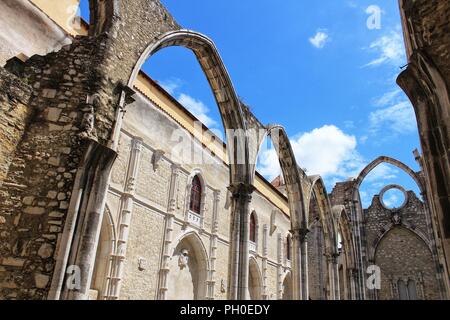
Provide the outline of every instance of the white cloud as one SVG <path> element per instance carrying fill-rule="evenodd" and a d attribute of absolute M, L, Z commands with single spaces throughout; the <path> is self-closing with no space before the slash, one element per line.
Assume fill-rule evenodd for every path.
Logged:
<path fill-rule="evenodd" d="M 374 105 L 377 107 L 382 107 L 395 103 L 397 103 L 405 99 L 401 96 L 401 92 L 402 93 L 400 89 L 396 89 L 394 90 L 386 93 L 382 96 L 376 99 L 375 98 Z"/>
<path fill-rule="evenodd" d="M 217 125 L 217 123 L 215 120 L 208 116 L 208 114 L 210 111 L 208 107 L 201 101 L 194 98 L 184 93 L 181 93 L 177 100 L 196 117 L 205 125 L 208 127 L 213 127 Z"/>
<path fill-rule="evenodd" d="M 381 164 L 374 168 L 366 177 L 364 181 L 369 183 L 373 185 L 371 186 L 377 187 L 382 185 L 381 181 L 382 182 L 385 182 L 396 178 L 398 173 L 398 170 L 387 164 L 383 163 L 381 163 Z"/>
<path fill-rule="evenodd" d="M 324 47 L 326 43 L 330 41 L 330 38 L 327 32 L 327 30 L 323 29 L 319 29 L 314 36 L 314 37 L 309 38 L 309 42 L 315 47 L 319 49 L 323 48 Z"/>
<path fill-rule="evenodd" d="M 371 112 L 369 116 L 369 122 L 370 130 L 372 134 L 378 134 L 381 130 L 388 129 L 395 134 L 408 134 L 416 131 L 417 130 L 415 114 L 412 105 L 407 101 L 402 101 L 391 106 Z"/>
<path fill-rule="evenodd" d="M 389 63 L 394 65 L 398 65 L 402 64 L 405 60 L 405 53 L 403 37 L 400 28 L 396 28 L 396 30 L 391 31 L 389 34 L 382 36 L 370 44 L 369 50 L 377 53 L 378 57 L 372 60 L 372 61 L 365 65 L 365 67 L 370 66 L 377 66 L 381 65 L 385 63 Z"/>
<path fill-rule="evenodd" d="M 356 137 L 346 134 L 340 129 L 333 125 L 326 125 L 308 132 L 303 133 L 291 139 L 292 148 L 299 166 L 306 169 L 308 175 L 321 174 L 328 186 L 338 180 L 344 180 L 352 176 L 356 175 L 363 166 L 362 158 L 356 150 L 357 143 Z M 262 152 L 259 158 L 258 171 L 270 180 L 280 174 L 280 169 L 277 156 L 273 148 Z"/>
<path fill-rule="evenodd" d="M 174 95 L 177 90 L 181 87 L 181 80 L 176 78 L 172 78 L 174 79 L 170 79 L 163 81 L 162 81 L 159 83 L 161 87 L 163 87 L 170 95 Z"/>
<path fill-rule="evenodd" d="M 183 81 L 178 78 L 170 78 L 170 79 L 159 81 L 159 85 L 165 89 L 170 95 L 177 98 L 178 102 L 182 105 L 207 127 L 217 135 L 222 138 L 221 131 L 217 129 L 218 123 L 213 119 L 209 116 L 210 110 L 203 102 L 193 97 L 186 93 L 180 92 L 183 85 Z"/>
<path fill-rule="evenodd" d="M 360 188 L 360 194 L 362 203 L 364 208 L 366 208 L 371 205 L 373 195 L 378 194 L 382 188 L 393 181 L 398 178 L 399 170 L 392 166 L 385 163 L 381 163 L 381 164 L 374 168 L 365 178 Z"/>

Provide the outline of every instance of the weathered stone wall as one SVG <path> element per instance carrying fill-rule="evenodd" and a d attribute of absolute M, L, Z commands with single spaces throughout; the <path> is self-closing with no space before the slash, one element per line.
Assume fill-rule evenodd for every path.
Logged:
<path fill-rule="evenodd" d="M 33 88 L 32 98 L 24 109 L 33 110 L 35 115 L 23 138 L 19 143 L 20 133 L 16 139 L 18 148 L 0 191 L 1 232 L 0 263 L 0 296 L 23 299 L 41 299 L 46 298 L 53 274 L 55 263 L 54 251 L 61 245 L 57 240 L 62 232 L 74 184 L 74 178 L 84 151 L 85 139 L 93 139 L 105 145 L 110 137 L 115 119 L 119 83 L 127 83 L 133 67 L 142 51 L 156 36 L 178 27 L 159 2 L 150 0 L 120 1 L 120 22 L 112 32 L 92 37 L 80 37 L 58 52 L 49 54 L 45 57 L 35 56 L 26 62 L 22 75 L 23 81 Z M 96 98 L 87 105 L 87 99 L 95 94 Z M 6 170 L 2 162 L 2 173 Z M 2 153 L 4 160 L 9 161 Z"/>
<path fill-rule="evenodd" d="M 447 291 L 450 292 L 449 270 L 450 266 L 450 136 L 450 62 L 450 2 L 438 0 L 420 0 L 414 1 L 400 0 L 400 5 L 409 65 L 399 76 L 397 82 L 409 97 L 415 109 L 423 154 L 422 161 L 427 187 L 427 194 L 432 211 L 433 223 L 436 230 L 436 240 L 445 253 L 440 249 L 445 274 Z"/>
<path fill-rule="evenodd" d="M 0 68 L 0 139 L 1 143 L 0 152 L 0 184 L 6 176 L 9 166 L 14 154 L 17 146 L 25 132 L 26 127 L 32 117 L 33 109 L 28 105 L 32 90 L 30 86 L 3 68 Z"/>
<path fill-rule="evenodd" d="M 2 295 L 15 295 L 19 298 L 44 298 L 49 285 L 54 266 L 53 253 L 56 246 L 57 236 L 61 233 L 73 186 L 74 177 L 83 151 L 83 139 L 81 138 L 83 114 L 87 112 L 85 101 L 92 81 L 90 63 L 93 51 L 98 50 L 101 42 L 97 40 L 84 38 L 78 40 L 77 45 L 65 48 L 59 52 L 45 57 L 35 56 L 26 62 L 23 73 L 24 81 L 34 88 L 28 106 L 35 114 L 21 141 L 15 140 L 18 146 L 7 175 L 0 191 L 1 206 L 0 211 L 7 222 L 3 225 L 6 230 L 2 235 L 2 264 L 6 269 L 0 276 L 8 284 L 6 289 L 0 289 Z M 9 259 L 18 259 L 20 263 L 11 264 Z"/>
<path fill-rule="evenodd" d="M 440 294 L 437 277 L 437 265 L 431 250 L 431 235 L 428 226 L 426 212 L 423 204 L 416 196 L 414 192 L 408 191 L 405 205 L 398 209 L 388 209 L 383 206 L 378 195 L 373 198 L 371 206 L 364 211 L 365 221 L 364 225 L 369 256 L 368 265 L 375 264 L 381 268 L 381 289 L 378 293 L 378 299 L 399 299 L 396 287 L 399 280 L 407 281 L 411 280 L 415 281 L 419 299 L 440 299 Z"/>
<path fill-rule="evenodd" d="M 377 291 L 379 300 L 398 300 L 399 298 L 397 285 L 399 280 L 403 280 L 406 284 L 410 279 L 414 281 L 416 285 L 418 299 L 435 300 L 440 299 L 439 289 L 436 277 L 436 270 L 430 250 L 423 240 L 410 231 L 402 227 L 397 226 L 390 230 L 381 241 L 378 246 L 375 258 L 375 264 L 381 268 L 381 290 Z"/>

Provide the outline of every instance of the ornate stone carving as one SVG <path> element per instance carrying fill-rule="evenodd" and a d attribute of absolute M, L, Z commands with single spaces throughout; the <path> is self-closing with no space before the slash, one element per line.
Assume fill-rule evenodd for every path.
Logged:
<path fill-rule="evenodd" d="M 393 212 L 392 215 L 392 221 L 394 225 L 400 225 L 402 222 L 401 216 L 400 212 Z"/>
<path fill-rule="evenodd" d="M 178 260 L 178 265 L 182 271 L 185 267 L 187 267 L 189 259 L 189 251 L 186 249 L 182 249 L 180 252 Z"/>
<path fill-rule="evenodd" d="M 87 97 L 86 103 L 86 107 L 81 110 L 84 112 L 80 128 L 81 130 L 80 136 L 87 138 L 94 138 L 96 134 L 95 133 L 95 110 L 99 108 L 101 104 L 101 100 L 99 94 L 95 94 Z"/>
<path fill-rule="evenodd" d="M 221 281 L 221 285 L 220 287 L 221 293 L 225 293 L 226 291 L 226 285 L 224 280 L 222 278 Z"/>

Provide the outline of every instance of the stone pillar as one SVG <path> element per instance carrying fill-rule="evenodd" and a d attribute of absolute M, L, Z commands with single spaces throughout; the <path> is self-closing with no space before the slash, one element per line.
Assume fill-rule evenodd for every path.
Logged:
<path fill-rule="evenodd" d="M 66 285 L 63 292 L 62 298 L 74 300 L 87 300 L 89 297 L 89 293 L 95 262 L 96 254 L 106 200 L 106 195 L 112 165 L 117 153 L 110 149 L 100 145 L 96 141 L 91 141 L 87 150 L 82 168 L 79 172 L 79 182 L 74 189 L 76 196 L 72 198 L 70 206 L 78 206 L 78 215 L 76 219 L 78 230 L 75 229 L 75 237 L 70 248 L 69 259 L 69 264 L 79 270 L 79 283 L 72 288 Z M 70 229 L 70 223 L 66 226 Z"/>
<path fill-rule="evenodd" d="M 282 300 L 283 296 L 283 277 L 282 279 L 283 274 L 283 270 L 282 259 L 283 261 L 282 252 L 282 244 L 283 242 L 281 233 L 279 233 L 277 239 L 277 264 L 278 262 L 277 269 L 277 298 L 278 300 Z"/>
<path fill-rule="evenodd" d="M 328 279 L 328 287 L 329 289 L 328 296 L 324 297 L 325 299 L 334 300 L 335 300 L 335 275 L 334 268 L 333 255 L 328 253 L 325 254 L 327 263 Z"/>
<path fill-rule="evenodd" d="M 159 290 L 156 297 L 160 300 L 165 300 L 168 288 L 167 284 L 168 280 L 169 268 L 169 263 L 171 256 L 171 249 L 173 226 L 176 207 L 176 192 L 178 184 L 178 180 L 180 173 L 180 166 L 177 164 L 173 164 L 169 194 L 169 200 L 166 218 L 165 221 L 164 239 L 162 256 L 160 268 L 159 281 Z"/>
<path fill-rule="evenodd" d="M 351 269 L 349 270 L 350 274 L 350 284 L 351 296 L 351 300 L 357 300 L 357 295 L 356 282 L 357 275 L 355 269 Z"/>
<path fill-rule="evenodd" d="M 292 231 L 293 236 L 292 239 L 293 254 L 292 259 L 292 267 L 293 289 L 293 300 L 309 300 L 308 266 L 307 239 L 307 235 L 310 231 L 306 228 L 300 228 Z"/>
<path fill-rule="evenodd" d="M 216 267 L 217 253 L 218 227 L 218 212 L 220 197 L 220 190 L 214 190 L 213 214 L 211 235 L 210 248 L 210 266 L 208 283 L 207 288 L 207 299 L 214 300 L 215 290 L 215 282 L 214 278 L 215 278 Z"/>
<path fill-rule="evenodd" d="M 339 268 L 338 259 L 339 255 L 337 254 L 333 254 L 332 258 L 334 275 L 334 300 L 340 300 L 340 287 Z"/>
<path fill-rule="evenodd" d="M 230 253 L 230 264 L 228 290 L 228 300 L 248 300 L 248 286 L 249 264 L 249 229 L 250 207 L 254 186 L 249 184 L 238 183 L 230 186 L 229 189 L 232 194 L 232 213 Z"/>
<path fill-rule="evenodd" d="M 262 268 L 263 288 L 263 300 L 268 300 L 267 283 L 267 270 L 268 250 L 268 240 L 269 228 L 267 224 L 264 224 L 263 229 L 263 249 L 262 264 Z"/>
<path fill-rule="evenodd" d="M 133 207 L 135 190 L 135 183 L 137 179 L 141 156 L 142 146 L 142 139 L 138 138 L 134 138 L 132 141 L 132 147 L 126 182 L 125 191 L 122 196 L 118 230 L 118 238 L 116 251 L 112 258 L 112 264 L 110 282 L 110 287 L 108 291 L 108 295 L 104 299 L 111 300 L 115 300 L 119 299 L 120 291 L 124 269 L 124 262 L 126 258 L 126 251 Z"/>

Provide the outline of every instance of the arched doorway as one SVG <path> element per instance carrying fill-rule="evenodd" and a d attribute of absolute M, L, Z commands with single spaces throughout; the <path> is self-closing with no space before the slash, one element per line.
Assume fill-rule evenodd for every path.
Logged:
<path fill-rule="evenodd" d="M 249 264 L 249 271 L 248 286 L 249 296 L 250 300 L 261 300 L 262 298 L 262 279 L 261 274 L 259 270 L 259 267 L 255 258 L 251 258 Z"/>
<path fill-rule="evenodd" d="M 283 283 L 283 287 L 282 300 L 291 300 L 293 299 L 292 288 L 292 277 L 290 272 L 288 272 L 285 277 Z"/>
<path fill-rule="evenodd" d="M 208 265 L 206 250 L 200 238 L 195 233 L 191 233 L 179 241 L 173 252 L 172 257 L 169 263 L 168 288 L 167 295 L 167 300 L 204 300 L 206 296 L 207 277 Z"/>
<path fill-rule="evenodd" d="M 91 282 L 91 288 L 89 296 L 89 300 L 98 300 L 109 299 L 110 291 L 110 278 L 112 263 L 112 254 L 114 253 L 116 245 L 116 239 L 114 223 L 108 206 L 106 206 L 104 212 L 104 217 L 102 221 L 102 225 L 99 238 L 93 274 Z"/>

